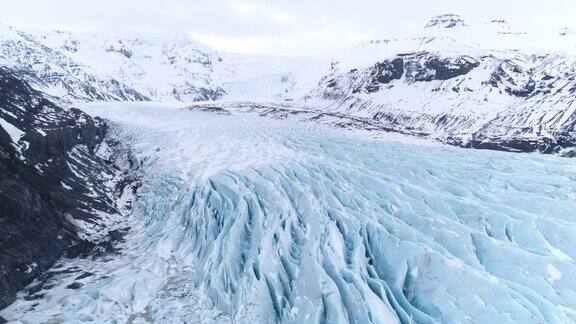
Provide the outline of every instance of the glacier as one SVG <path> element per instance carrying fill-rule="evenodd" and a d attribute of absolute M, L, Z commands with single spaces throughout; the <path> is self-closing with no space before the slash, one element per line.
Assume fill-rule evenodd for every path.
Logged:
<path fill-rule="evenodd" d="M 250 113 L 222 114 L 184 110 L 181 103 L 105 103 L 84 105 L 83 110 L 114 122 L 118 138 L 131 144 L 142 184 L 133 201 L 126 223 L 131 228 L 120 247 L 121 253 L 98 259 L 62 259 L 51 271 L 53 276 L 43 290 L 41 299 L 27 298 L 24 290 L 16 302 L 0 312 L 4 319 L 25 322 L 146 322 L 427 323 L 440 322 L 563 323 L 576 321 L 576 166 L 571 159 L 545 155 L 462 149 L 411 138 L 395 137 L 372 138 L 364 134 L 299 120 L 266 118 Z"/>

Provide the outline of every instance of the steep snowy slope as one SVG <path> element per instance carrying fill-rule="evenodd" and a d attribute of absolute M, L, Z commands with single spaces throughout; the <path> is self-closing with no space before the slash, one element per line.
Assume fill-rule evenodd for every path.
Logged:
<path fill-rule="evenodd" d="M 113 224 L 119 217 L 114 198 L 114 181 L 117 171 L 104 142 L 104 137 L 108 131 L 107 125 L 99 118 L 93 118 L 76 109 L 64 110 L 44 98 L 42 94 L 34 90 L 5 69 L 0 69 L 0 308 L 5 307 L 15 299 L 16 293 L 48 269 L 65 253 L 70 257 L 89 254 L 94 249 L 107 252 L 113 247 L 107 234 L 114 231 Z M 31 294 L 30 300 L 42 298 Z"/>
<path fill-rule="evenodd" d="M 223 95 L 223 89 L 214 83 L 213 65 L 221 60 L 215 52 L 194 41 L 187 34 L 138 34 L 107 32 L 80 32 L 33 30 L 21 30 L 13 27 L 0 25 L 0 64 L 7 67 L 29 82 L 36 88 L 58 98 L 70 101 L 98 101 L 121 100 L 137 101 L 148 100 L 185 100 L 190 101 L 215 99 Z"/>
<path fill-rule="evenodd" d="M 96 69 L 81 64 L 64 53 L 46 46 L 36 35 L 8 26 L 0 25 L 0 66 L 8 68 L 21 79 L 26 81 L 36 89 L 44 92 L 59 100 L 75 101 L 80 100 L 146 100 L 144 96 L 128 86 L 119 82 L 110 76 L 99 73 Z"/>
<path fill-rule="evenodd" d="M 188 34 L 136 33 L 120 33 L 112 31 L 84 32 L 39 32 L 35 33 L 38 40 L 44 45 L 62 53 L 83 65 L 92 68 L 101 75 L 109 75 L 119 82 L 129 86 L 151 100 L 184 100 L 189 101 L 218 99 L 223 93 L 223 89 L 214 84 L 216 76 L 212 68 L 222 60 L 217 53 L 202 44 L 195 42 Z"/>
<path fill-rule="evenodd" d="M 220 100 L 225 101 L 245 100 L 256 101 L 300 101 L 310 90 L 316 87 L 321 76 L 329 72 L 329 59 L 323 56 L 311 57 L 289 57 L 256 55 L 222 54 L 223 63 L 216 68 L 215 72 L 218 76 L 226 93 Z"/>
<path fill-rule="evenodd" d="M 143 183 L 133 210 L 136 222 L 126 238 L 123 253 L 107 260 L 75 260 L 58 264 L 59 273 L 39 292 L 46 297 L 32 302 L 23 298 L 0 312 L 5 318 L 33 322 L 96 322 L 343 323 L 566 323 L 576 321 L 576 226 L 573 215 L 576 205 L 576 170 L 572 160 L 553 156 L 465 150 L 446 146 L 368 140 L 343 131 L 312 124 L 247 115 L 194 112 L 134 103 L 91 106 L 89 112 L 115 120 L 126 129 L 141 165 Z"/>
<path fill-rule="evenodd" d="M 374 41 L 363 44 L 332 60 L 331 73 L 324 76 L 318 86 L 307 95 L 308 104 L 318 106 L 327 111 L 374 119 L 384 126 L 398 131 L 433 137 L 457 145 L 511 150 L 574 153 L 564 152 L 566 147 L 573 147 L 576 140 L 575 126 L 576 120 L 576 38 L 566 31 L 553 35 L 533 35 L 516 31 L 503 20 L 493 20 L 486 23 L 470 25 L 454 14 L 432 18 L 420 35 L 414 37 Z"/>
<path fill-rule="evenodd" d="M 302 97 L 317 84 L 319 77 L 328 72 L 327 58 L 311 58 L 256 56 L 236 54 L 220 54 L 202 44 L 195 41 L 186 33 L 132 33 L 111 31 L 50 31 L 39 29 L 22 29 L 0 25 L 0 65 L 8 67 L 30 82 L 34 87 L 55 97 L 69 101 L 107 101 L 114 100 L 141 101 L 145 100 L 162 101 L 191 101 L 225 99 L 278 100 L 289 100 Z"/>

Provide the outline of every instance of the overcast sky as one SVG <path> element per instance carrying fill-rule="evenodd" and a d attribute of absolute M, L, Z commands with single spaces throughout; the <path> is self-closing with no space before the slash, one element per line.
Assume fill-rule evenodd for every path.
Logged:
<path fill-rule="evenodd" d="M 512 24 L 525 29 L 541 29 L 557 30 L 563 26 L 576 27 L 576 0 L 379 0 L 214 0 L 101 0 L 95 1 L 73 0 L 0 0 L 3 4 L 0 13 L 0 21 L 10 25 L 74 29 L 118 28 L 135 31 L 162 30 L 188 31 L 197 39 L 218 50 L 248 53 L 302 55 L 327 52 L 349 46 L 363 40 L 388 37 L 400 34 L 412 33 L 421 28 L 431 16 L 443 13 L 457 13 L 469 19 L 507 18 Z"/>

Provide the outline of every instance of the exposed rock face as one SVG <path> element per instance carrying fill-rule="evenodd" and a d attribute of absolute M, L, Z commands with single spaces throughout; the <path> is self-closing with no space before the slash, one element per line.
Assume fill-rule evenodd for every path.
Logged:
<path fill-rule="evenodd" d="M 436 80 L 444 81 L 465 75 L 480 65 L 479 61 L 469 56 L 465 56 L 442 58 L 436 55 L 425 52 L 421 53 L 407 54 L 402 54 L 395 58 L 375 63 L 373 66 L 363 69 L 352 69 L 348 72 L 343 74 L 332 74 L 330 78 L 326 77 L 322 80 L 319 87 L 325 87 L 326 91 L 322 94 L 325 98 L 334 99 L 340 99 L 347 94 L 351 88 L 353 93 L 374 93 L 382 89 L 388 89 L 392 87 L 382 87 L 396 80 L 400 80 L 404 77 L 405 83 L 420 82 L 426 82 Z"/>
<path fill-rule="evenodd" d="M 47 46 L 41 42 L 39 37 L 8 27 L 0 26 L 0 63 L 11 70 L 20 79 L 26 81 L 36 89 L 63 100 L 73 101 L 78 100 L 129 100 L 138 101 L 147 100 L 146 96 L 140 93 L 127 84 L 120 82 L 112 77 L 96 73 L 92 68 L 84 65 L 62 51 L 56 50 Z M 77 42 L 66 43 L 66 48 L 72 52 L 76 51 Z"/>
<path fill-rule="evenodd" d="M 532 72 L 510 61 L 503 61 L 491 75 L 490 84 L 495 87 L 502 87 L 508 94 L 519 97 L 527 97 L 536 89 L 536 84 L 531 75 Z"/>
<path fill-rule="evenodd" d="M 404 70 L 404 61 L 400 58 L 396 58 L 396 59 L 389 61 L 380 62 L 375 64 L 370 74 L 372 77 L 368 85 L 366 85 L 366 90 L 369 92 L 374 92 L 380 89 L 380 84 L 387 84 L 394 80 L 400 79 L 403 74 Z"/>
<path fill-rule="evenodd" d="M 107 126 L 101 119 L 91 117 L 76 109 L 65 110 L 55 105 L 5 69 L 0 70 L 0 309 L 14 300 L 15 294 L 52 265 L 65 251 L 69 246 L 83 242 L 105 239 L 107 231 L 101 224 L 104 219 L 118 213 L 113 202 L 111 189 L 104 184 L 112 178 L 114 170 L 97 151 L 103 149 Z"/>
<path fill-rule="evenodd" d="M 34 88 L 61 100 L 72 102 L 77 101 L 117 101 L 180 100 L 192 101 L 217 99 L 223 95 L 224 91 L 214 80 L 214 64 L 222 60 L 213 51 L 190 39 L 188 35 L 166 35 L 126 34 L 56 31 L 27 31 L 0 25 L 0 65 L 8 67 L 20 78 L 30 83 Z"/>
<path fill-rule="evenodd" d="M 430 57 L 425 61 L 424 66 L 430 70 L 434 71 L 433 76 L 433 80 L 446 80 L 450 79 L 467 74 L 469 72 L 474 68 L 479 67 L 479 62 L 473 58 L 468 56 L 461 56 L 461 57 L 441 59 L 437 57 Z M 430 81 L 428 80 L 422 80 L 425 81 Z"/>
<path fill-rule="evenodd" d="M 452 28 L 460 26 L 466 26 L 465 22 L 459 15 L 453 14 L 442 14 L 444 15 L 439 15 L 432 18 L 430 20 L 426 25 L 427 28 L 433 27 L 440 28 Z"/>
<path fill-rule="evenodd" d="M 419 37 L 367 42 L 334 59 L 331 69 L 306 96 L 306 106 L 319 107 L 321 111 L 372 120 L 382 128 L 408 134 L 433 138 L 457 146 L 528 152 L 554 153 L 570 156 L 575 155 L 576 141 L 576 103 L 573 98 L 576 93 L 576 58 L 566 49 L 551 50 L 548 54 L 534 53 L 525 43 L 527 34 L 516 31 L 504 20 L 491 20 L 480 27 L 469 25 L 455 15 L 443 15 L 432 19 Z"/>

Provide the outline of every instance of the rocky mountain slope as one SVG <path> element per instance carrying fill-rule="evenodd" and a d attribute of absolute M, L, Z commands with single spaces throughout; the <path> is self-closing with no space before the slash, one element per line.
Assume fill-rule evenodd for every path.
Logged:
<path fill-rule="evenodd" d="M 305 59 L 229 54 L 220 54 L 204 45 L 195 41 L 185 33 L 133 33 L 110 31 L 59 31 L 24 29 L 0 25 L 0 65 L 5 66 L 39 90 L 66 102 L 88 101 L 198 101 L 241 98 L 282 100 L 301 97 L 317 83 L 318 77 L 327 65 L 318 63 L 317 59 Z"/>
<path fill-rule="evenodd" d="M 0 64 L 6 66 L 37 89 L 69 102 L 122 100 L 135 101 L 211 101 L 244 100 L 273 102 L 286 101 L 301 103 L 303 109 L 364 119 L 382 128 L 403 133 L 434 138 L 446 143 L 468 147 L 574 155 L 576 112 L 576 34 L 565 28 L 554 34 L 534 34 L 515 29 L 504 20 L 495 19 L 484 22 L 468 22 L 456 15 L 441 15 L 431 19 L 418 34 L 363 43 L 332 58 L 291 58 L 220 54 L 193 40 L 186 34 L 137 34 L 110 32 L 80 32 L 24 30 L 3 26 L 0 35 Z"/>
<path fill-rule="evenodd" d="M 222 61 L 216 52 L 193 40 L 186 34 L 159 34 L 102 32 L 46 32 L 39 36 L 40 41 L 47 46 L 60 52 L 80 63 L 93 69 L 102 75 L 109 75 L 119 82 L 129 86 L 150 100 L 184 100 L 188 101 L 203 100 L 213 100 L 222 96 L 223 92 L 215 80 L 214 66 Z"/>
<path fill-rule="evenodd" d="M 94 250 L 106 251 L 112 248 L 109 235 L 114 229 L 114 223 L 120 220 L 114 197 L 114 180 L 118 171 L 110 159 L 112 150 L 103 142 L 109 127 L 101 120 L 91 117 L 77 109 L 64 110 L 46 99 L 39 93 L 5 69 L 0 70 L 0 308 L 5 307 L 15 299 L 16 292 L 23 288 L 49 268 L 65 253 L 68 257 L 86 256 Z M 30 299 L 38 298 L 31 291 Z"/>
<path fill-rule="evenodd" d="M 493 20 L 483 24 L 470 25 L 456 15 L 443 15 L 430 20 L 420 35 L 412 38 L 391 39 L 367 42 L 332 60 L 331 72 L 323 76 L 318 86 L 305 97 L 309 105 L 322 107 L 322 110 L 371 119 L 385 127 L 400 132 L 430 137 L 461 146 L 550 153 L 574 154 L 576 115 L 576 38 L 567 32 L 549 36 L 549 43 L 536 43 L 532 35 L 514 30 L 504 20 Z"/>
<path fill-rule="evenodd" d="M 0 26 L 0 64 L 4 67 L 9 69 L 21 79 L 26 81 L 36 89 L 44 92 L 54 98 L 70 101 L 83 100 L 145 100 L 146 97 L 127 85 L 121 83 L 112 77 L 98 73 L 95 68 L 83 65 L 64 53 L 45 45 L 41 37 L 12 27 Z"/>
<path fill-rule="evenodd" d="M 26 79 L 33 87 L 56 97 L 70 101 L 98 101 L 121 100 L 137 101 L 148 100 L 214 100 L 223 94 L 223 90 L 212 82 L 213 72 L 212 65 L 220 59 L 214 52 L 184 35 L 154 35 L 144 34 L 26 30 L 22 30 L 7 26 L 0 26 L 0 63 Z"/>

